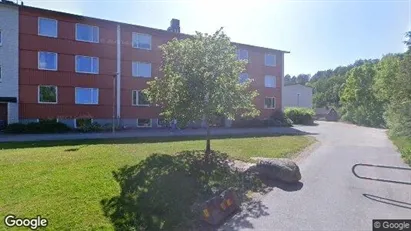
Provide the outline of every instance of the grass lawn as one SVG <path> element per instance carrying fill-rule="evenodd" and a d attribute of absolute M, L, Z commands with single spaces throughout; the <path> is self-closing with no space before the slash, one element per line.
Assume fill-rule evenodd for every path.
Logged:
<path fill-rule="evenodd" d="M 398 148 L 401 153 L 404 160 L 407 164 L 411 166 L 411 137 L 391 137 L 391 138 L 393 142 Z"/>
<path fill-rule="evenodd" d="M 113 230 L 110 220 L 103 215 L 100 201 L 105 198 L 109 198 L 119 193 L 119 187 L 113 178 L 112 171 L 116 170 L 125 165 L 134 165 L 153 153 L 171 154 L 185 150 L 196 150 L 205 148 L 205 141 L 190 137 L 191 140 L 163 140 L 159 143 L 152 140 L 117 140 L 44 142 L 28 143 L 14 143 L 0 144 L 0 218 L 8 214 L 13 214 L 19 217 L 35 217 L 39 215 L 49 220 L 48 230 Z M 310 144 L 314 142 L 314 138 L 303 136 L 276 136 L 274 137 L 222 138 L 213 139 L 211 143 L 212 149 L 227 153 L 234 158 L 247 160 L 251 157 L 286 157 L 303 149 Z M 5 228 L 2 224 L 0 229 Z"/>

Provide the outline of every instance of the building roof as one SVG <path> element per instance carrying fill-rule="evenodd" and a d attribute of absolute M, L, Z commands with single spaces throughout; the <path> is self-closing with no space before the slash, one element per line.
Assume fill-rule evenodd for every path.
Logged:
<path fill-rule="evenodd" d="M 30 9 L 38 10 L 43 11 L 54 13 L 61 14 L 74 17 L 78 17 L 91 19 L 104 21 L 107 22 L 120 24 L 124 25 L 140 27 L 141 28 L 150 29 L 158 32 L 162 32 L 172 34 L 177 34 L 188 37 L 193 36 L 188 34 L 171 32 L 166 30 L 167 29 L 159 29 L 133 24 L 104 19 L 85 16 L 79 15 L 63 12 L 57 11 L 41 8 L 24 5 L 23 4 L 19 5 L 11 1 L 5 0 L 0 0 L 0 4 L 9 5 L 13 5 Z M 242 46 L 246 46 L 254 48 L 258 48 L 268 50 L 284 53 L 290 53 L 290 51 L 287 51 L 270 48 L 252 45 L 233 42 L 232 41 L 233 44 Z"/>

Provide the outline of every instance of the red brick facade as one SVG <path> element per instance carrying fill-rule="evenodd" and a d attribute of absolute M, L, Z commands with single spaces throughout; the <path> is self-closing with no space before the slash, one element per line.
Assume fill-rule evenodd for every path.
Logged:
<path fill-rule="evenodd" d="M 20 119 L 54 118 L 67 119 L 88 115 L 93 118 L 106 119 L 112 118 L 113 106 L 113 76 L 117 70 L 117 41 L 117 24 L 121 27 L 121 102 L 120 115 L 121 119 L 152 118 L 158 118 L 159 109 L 154 107 L 146 107 L 132 106 L 132 90 L 140 90 L 145 88 L 150 78 L 140 78 L 132 77 L 132 62 L 137 61 L 151 63 L 152 69 L 152 77 L 161 75 L 159 68 L 161 64 L 161 52 L 158 46 L 167 42 L 176 36 L 180 37 L 184 35 L 161 30 L 91 18 L 44 10 L 28 7 L 20 7 L 19 26 L 19 63 L 19 91 Z M 284 52 L 260 47 L 236 44 L 240 48 L 248 50 L 249 62 L 247 69 L 248 76 L 254 79 L 253 88 L 257 89 L 260 95 L 255 100 L 257 107 L 261 112 L 261 118 L 267 118 L 271 113 L 273 109 L 264 109 L 264 97 L 276 97 L 276 108 L 281 109 L 281 97 L 283 70 L 283 58 Z M 99 74 L 91 74 L 75 73 L 75 55 L 99 57 Z M 98 105 L 75 105 L 75 87 L 99 88 L 99 96 Z M 86 24 L 99 27 L 99 43 L 76 41 L 75 34 L 75 27 L 76 23 Z M 38 50 L 58 53 L 58 66 L 57 71 L 38 70 Z M 38 17 L 54 19 L 58 21 L 58 34 L 57 39 L 38 35 Z M 38 85 L 54 85 L 58 87 L 58 102 L 54 104 L 44 104 L 38 103 Z M 152 37 L 151 45 L 152 49 L 148 50 L 137 49 L 132 47 L 132 32 L 148 34 Z M 264 83 L 264 75 L 272 75 L 277 77 L 276 88 L 265 88 Z M 276 67 L 265 66 L 264 61 L 265 53 L 276 54 Z"/>

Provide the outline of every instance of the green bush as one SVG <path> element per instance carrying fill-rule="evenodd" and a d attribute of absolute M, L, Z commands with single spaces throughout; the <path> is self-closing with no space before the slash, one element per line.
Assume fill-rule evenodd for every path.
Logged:
<path fill-rule="evenodd" d="M 238 197 L 244 201 L 248 192 L 262 192 L 263 187 L 260 180 L 253 174 L 249 172 L 239 172 L 230 167 L 230 160 L 227 154 L 213 151 L 208 159 L 204 158 L 204 151 L 183 151 L 174 155 L 162 154 L 153 154 L 136 165 L 123 167 L 113 173 L 114 178 L 119 185 L 120 193 L 110 198 L 105 198 L 101 202 L 103 212 L 111 221 L 116 230 L 204 230 L 199 227 L 197 222 L 200 218 L 203 210 L 201 205 L 208 200 L 225 190 L 231 188 L 235 190 Z"/>
<path fill-rule="evenodd" d="M 270 119 L 272 126 L 284 127 L 288 127 L 292 126 L 292 120 L 289 119 L 282 110 L 275 110 L 270 117 Z"/>
<path fill-rule="evenodd" d="M 52 133 L 62 133 L 71 131 L 71 130 L 68 126 L 63 123 L 51 121 L 48 121 L 44 122 L 23 124 L 21 123 L 16 123 L 8 125 L 5 129 L 4 131 L 5 133 L 16 134 L 31 134 Z"/>
<path fill-rule="evenodd" d="M 392 136 L 389 138 L 391 138 L 393 142 L 398 148 L 404 160 L 407 164 L 411 166 L 411 137 L 407 137 L 403 136 L 400 137 L 396 136 Z"/>
<path fill-rule="evenodd" d="M 90 124 L 85 124 L 80 127 L 77 128 L 77 131 L 86 133 L 91 132 L 100 132 L 104 130 L 104 126 L 103 128 L 99 123 L 95 122 L 94 122 Z"/>
<path fill-rule="evenodd" d="M 14 124 L 10 124 L 4 129 L 4 133 L 15 134 L 25 133 L 26 128 L 26 124 L 18 123 L 12 123 Z"/>
<path fill-rule="evenodd" d="M 309 125 L 313 124 L 313 117 L 315 114 L 313 110 L 312 109 L 304 108 L 300 108 L 294 107 L 292 108 L 286 108 L 285 111 L 285 116 L 291 120 L 295 124 L 300 124 Z"/>

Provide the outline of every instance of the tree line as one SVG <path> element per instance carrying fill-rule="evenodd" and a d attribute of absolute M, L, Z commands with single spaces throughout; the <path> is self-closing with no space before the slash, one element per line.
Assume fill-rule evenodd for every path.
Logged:
<path fill-rule="evenodd" d="M 388 54 L 379 59 L 358 60 L 353 64 L 346 66 L 340 66 L 332 70 L 319 71 L 306 81 L 304 75 L 295 77 L 286 76 L 285 83 L 301 83 L 313 87 L 313 104 L 316 108 L 328 106 L 337 109 L 342 117 L 342 120 L 365 126 L 389 128 L 392 135 L 407 136 L 411 136 L 411 32 L 406 32 L 408 40 L 404 42 L 408 47 L 408 52 L 393 54 Z"/>

